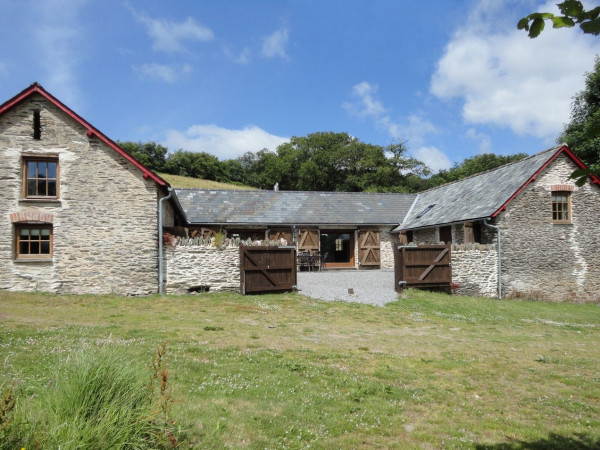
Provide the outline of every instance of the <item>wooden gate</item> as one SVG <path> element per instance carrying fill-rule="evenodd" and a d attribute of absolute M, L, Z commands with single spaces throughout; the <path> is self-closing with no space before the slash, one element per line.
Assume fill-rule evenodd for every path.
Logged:
<path fill-rule="evenodd" d="M 240 294 L 259 292 L 288 291 L 294 289 L 297 283 L 296 264 L 296 251 L 294 247 L 241 246 L 240 247 Z"/>
<path fill-rule="evenodd" d="M 394 251 L 395 267 L 395 290 L 398 292 L 407 287 L 416 288 L 437 289 L 450 291 L 452 279 L 451 264 L 451 249 L 450 245 L 423 245 L 419 246 L 396 246 Z"/>
<path fill-rule="evenodd" d="M 365 266 L 366 267 L 380 266 L 380 233 L 379 229 L 361 229 L 359 232 L 359 245 L 358 249 L 359 261 L 359 267 Z"/>

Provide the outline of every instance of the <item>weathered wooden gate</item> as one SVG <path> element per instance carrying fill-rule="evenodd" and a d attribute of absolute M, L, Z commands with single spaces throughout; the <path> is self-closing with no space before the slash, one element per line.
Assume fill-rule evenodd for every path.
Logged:
<path fill-rule="evenodd" d="M 452 281 L 451 262 L 451 245 L 396 246 L 394 251 L 395 267 L 395 289 L 398 293 L 405 287 L 431 289 L 450 290 Z"/>
<path fill-rule="evenodd" d="M 367 267 L 380 266 L 380 233 L 379 229 L 360 229 L 359 234 L 359 248 L 358 246 L 359 264 L 360 267 Z"/>
<path fill-rule="evenodd" d="M 246 294 L 256 292 L 262 292 L 285 291 L 291 290 L 297 285 L 296 260 L 296 247 L 240 246 L 240 294 Z"/>

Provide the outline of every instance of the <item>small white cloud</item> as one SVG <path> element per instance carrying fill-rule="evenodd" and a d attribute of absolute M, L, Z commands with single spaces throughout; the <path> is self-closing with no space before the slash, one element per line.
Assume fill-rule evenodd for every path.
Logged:
<path fill-rule="evenodd" d="M 438 132 L 437 128 L 430 122 L 417 115 L 414 114 L 408 117 L 408 124 L 399 126 L 400 133 L 404 136 L 408 142 L 416 146 L 423 145 L 426 135 L 434 134 Z"/>
<path fill-rule="evenodd" d="M 492 144 L 490 136 L 484 133 L 480 133 L 473 128 L 467 129 L 466 137 L 479 142 L 479 149 L 481 153 L 490 153 L 492 148 Z"/>
<path fill-rule="evenodd" d="M 434 172 L 444 169 L 449 169 L 452 165 L 452 163 L 448 157 L 440 150 L 433 146 L 424 146 L 410 152 L 415 156 L 415 158 L 423 162 Z"/>
<path fill-rule="evenodd" d="M 172 84 L 193 71 L 192 67 L 188 64 L 178 65 L 150 64 L 142 64 L 144 65 L 134 67 L 141 78 L 146 78 L 159 80 L 167 83 Z"/>
<path fill-rule="evenodd" d="M 153 49 L 159 51 L 169 53 L 186 52 L 184 41 L 208 42 L 214 39 L 214 35 L 211 29 L 203 25 L 199 24 L 191 17 L 182 22 L 174 22 L 163 19 L 153 19 L 146 14 L 141 12 L 137 12 L 130 8 L 135 18 L 146 27 L 146 30 L 153 42 Z"/>
<path fill-rule="evenodd" d="M 226 56 L 233 61 L 238 64 L 245 65 L 250 63 L 251 59 L 252 51 L 248 48 L 244 48 L 241 53 L 237 54 L 233 52 L 230 48 L 224 46 L 223 51 Z"/>
<path fill-rule="evenodd" d="M 255 152 L 265 148 L 275 151 L 278 146 L 289 141 L 289 138 L 273 135 L 256 126 L 249 126 L 239 130 L 233 130 L 220 127 L 216 125 L 194 125 L 183 131 L 171 129 L 167 130 L 164 144 L 172 151 L 179 149 L 196 152 L 206 152 L 214 155 L 222 159 L 231 159 L 240 156 L 249 151 Z"/>
<path fill-rule="evenodd" d="M 484 0 L 477 5 L 463 27 L 455 33 L 438 64 L 431 81 L 431 92 L 440 99 L 458 98 L 463 102 L 462 115 L 465 121 L 472 124 L 493 124 L 509 128 L 518 135 L 526 135 L 553 140 L 569 119 L 572 96 L 584 86 L 584 73 L 592 69 L 595 56 L 598 50 L 597 39 L 583 34 L 577 29 L 552 30 L 549 26 L 537 39 L 530 39 L 524 31 L 517 30 L 514 21 L 514 11 L 519 5 L 515 2 Z M 532 6 L 533 10 L 558 12 L 556 6 L 549 3 L 538 7 Z"/>
<path fill-rule="evenodd" d="M 274 58 L 278 57 L 283 58 L 287 58 L 286 47 L 288 42 L 289 36 L 289 28 L 285 26 L 282 27 L 263 39 L 262 56 L 266 58 Z"/>
<path fill-rule="evenodd" d="M 378 86 L 365 81 L 364 81 L 353 86 L 351 96 L 356 100 L 353 102 L 344 102 L 341 106 L 352 115 L 360 117 L 369 117 L 379 119 L 387 112 L 382 103 L 377 98 Z"/>
<path fill-rule="evenodd" d="M 388 110 L 378 97 L 378 86 L 364 81 L 353 86 L 351 95 L 355 100 L 351 102 L 343 102 L 342 107 L 351 115 L 359 117 L 372 119 L 378 127 L 384 129 L 392 138 L 402 138 L 403 141 L 408 141 L 417 146 L 423 145 L 424 140 L 427 135 L 438 132 L 436 127 L 430 122 L 416 114 L 412 114 L 408 118 L 401 120 L 395 120 L 390 117 Z"/>

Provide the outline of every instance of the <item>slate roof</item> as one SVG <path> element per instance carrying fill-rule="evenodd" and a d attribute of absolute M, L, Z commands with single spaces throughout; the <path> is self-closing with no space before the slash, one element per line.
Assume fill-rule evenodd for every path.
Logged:
<path fill-rule="evenodd" d="M 407 213 L 416 197 L 415 194 L 362 193 L 288 191 L 274 191 L 260 190 L 256 191 L 226 190 L 175 189 L 177 199 L 190 224 L 223 224 L 247 226 L 258 225 L 386 225 L 395 226 L 399 224 Z"/>
<path fill-rule="evenodd" d="M 475 220 L 493 217 L 521 188 L 529 182 L 536 173 L 567 147 L 560 146 L 549 149 L 516 162 L 451 183 L 419 193 L 414 204 L 402 223 L 395 231 L 406 229 L 414 229 Z M 432 204 L 434 206 L 427 210 Z"/>

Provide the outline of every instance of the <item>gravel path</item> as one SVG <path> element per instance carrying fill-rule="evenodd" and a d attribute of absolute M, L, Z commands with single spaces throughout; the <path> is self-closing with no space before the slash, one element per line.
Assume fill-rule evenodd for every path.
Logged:
<path fill-rule="evenodd" d="M 364 303 L 381 306 L 398 299 L 398 295 L 394 290 L 394 272 L 390 269 L 383 269 L 379 270 L 333 270 L 318 272 L 297 272 L 297 285 L 299 293 L 311 297 L 330 301 L 335 300 Z M 349 289 L 353 289 L 353 293 L 349 293 Z"/>

